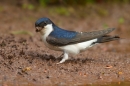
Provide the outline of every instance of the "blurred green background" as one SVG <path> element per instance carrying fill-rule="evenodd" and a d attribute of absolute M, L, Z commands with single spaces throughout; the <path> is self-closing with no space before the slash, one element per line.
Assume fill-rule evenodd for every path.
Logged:
<path fill-rule="evenodd" d="M 43 6 L 58 5 L 70 6 L 75 5 L 80 5 L 84 6 L 82 5 L 92 4 L 96 4 L 109 3 L 114 4 L 112 3 L 117 3 L 121 4 L 128 3 L 130 2 L 130 0 L 14 0 L 8 1 L 10 0 L 5 0 L 0 2 L 6 2 L 6 1 L 11 4 L 15 4 L 20 6 L 21 5 L 26 5 L 24 4 L 28 3 L 28 5 L 38 5 Z"/>

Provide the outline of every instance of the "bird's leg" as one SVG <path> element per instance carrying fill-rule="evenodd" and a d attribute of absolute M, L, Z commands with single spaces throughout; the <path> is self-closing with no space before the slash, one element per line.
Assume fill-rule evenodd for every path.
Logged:
<path fill-rule="evenodd" d="M 65 62 L 68 58 L 68 53 L 66 52 L 64 52 L 64 55 L 62 59 L 58 64 Z"/>

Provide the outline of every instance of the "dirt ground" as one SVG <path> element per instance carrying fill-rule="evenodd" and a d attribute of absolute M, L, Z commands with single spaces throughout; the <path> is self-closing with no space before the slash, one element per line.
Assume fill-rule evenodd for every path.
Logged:
<path fill-rule="evenodd" d="M 37 10 L 29 10 L 20 8 L 15 6 L 9 5 L 0 4 L 1 8 L 0 9 L 0 20 L 1 18 L 0 25 L 0 84 L 4 86 L 43 86 L 52 85 L 56 86 L 73 85 L 82 85 L 84 86 L 88 84 L 101 84 L 113 82 L 130 81 L 130 37 L 130 15 L 129 17 L 130 11 L 130 5 L 126 4 L 127 5 L 101 5 L 89 6 L 83 9 L 83 11 L 81 6 L 78 11 L 76 9 L 70 8 L 73 12 L 70 16 L 64 16 L 59 14 L 51 12 L 47 10 L 52 10 L 52 8 L 40 8 Z M 71 59 L 62 64 L 55 64 L 61 60 L 61 58 L 56 58 L 63 53 L 48 49 L 41 40 L 40 34 L 35 32 L 34 24 L 36 20 L 41 17 L 49 17 L 53 21 L 59 26 L 66 29 L 70 30 L 85 31 L 89 31 L 103 29 L 107 27 L 113 27 L 118 28 L 110 34 L 113 35 L 118 34 L 121 38 L 120 40 L 103 44 L 99 44 L 78 55 L 70 55 Z M 100 13 L 100 9 L 108 13 L 106 14 L 108 15 Z M 125 22 L 119 22 L 123 20 Z M 80 13 L 80 17 L 79 14 L 77 14 Z"/>

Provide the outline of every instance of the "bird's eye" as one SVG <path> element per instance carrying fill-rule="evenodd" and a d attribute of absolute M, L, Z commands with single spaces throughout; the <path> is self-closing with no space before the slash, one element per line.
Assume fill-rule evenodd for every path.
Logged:
<path fill-rule="evenodd" d="M 44 21 L 44 25 L 47 25 L 46 21 L 45 23 Z"/>
<path fill-rule="evenodd" d="M 45 22 L 43 22 L 38 25 L 43 28 L 44 28 L 45 25 L 46 27 L 47 23 Z"/>

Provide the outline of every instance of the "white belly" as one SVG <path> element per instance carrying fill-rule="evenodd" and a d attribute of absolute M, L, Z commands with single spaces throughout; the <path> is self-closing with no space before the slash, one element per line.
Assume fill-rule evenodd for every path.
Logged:
<path fill-rule="evenodd" d="M 83 51 L 87 49 L 88 48 L 89 48 L 93 46 L 92 43 L 97 41 L 97 39 L 93 39 L 93 40 L 83 42 L 75 44 L 63 46 L 62 47 L 58 47 L 64 51 L 69 52 L 67 53 L 77 54 L 81 51 Z"/>

